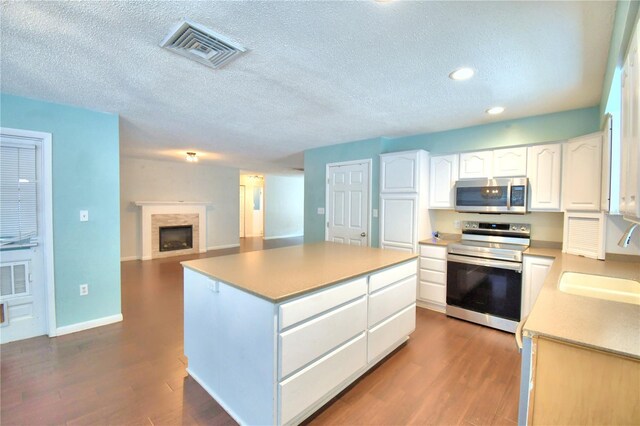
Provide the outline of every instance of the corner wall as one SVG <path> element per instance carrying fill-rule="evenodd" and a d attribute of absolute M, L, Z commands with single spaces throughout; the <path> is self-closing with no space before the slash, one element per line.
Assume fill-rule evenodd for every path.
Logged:
<path fill-rule="evenodd" d="M 207 210 L 207 249 L 213 249 L 239 245 L 239 170 L 234 168 L 220 167 L 200 163 L 196 164 L 184 162 L 153 160 L 124 157 L 120 159 L 120 174 L 121 184 L 120 188 L 121 240 L 121 252 L 122 260 L 141 259 L 141 209 L 133 204 L 136 201 L 208 201 L 214 203 Z"/>
<path fill-rule="evenodd" d="M 53 209 L 53 227 L 56 311 L 57 328 L 121 314 L 120 269 L 119 158 L 119 119 L 117 115 L 97 112 L 0 93 L 0 126 L 4 127 L 52 133 Z M 89 283 L 89 295 L 79 297 L 79 284 Z M 79 222 L 79 210 L 89 210 L 89 222 Z"/>

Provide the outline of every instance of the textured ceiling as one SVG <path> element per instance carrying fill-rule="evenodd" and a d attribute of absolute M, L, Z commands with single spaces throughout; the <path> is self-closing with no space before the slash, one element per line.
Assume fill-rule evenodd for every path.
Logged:
<path fill-rule="evenodd" d="M 187 149 L 205 153 L 204 160 L 247 169 L 272 172 L 302 165 L 301 152 L 309 148 L 381 136 L 401 136 L 463 127 L 495 121 L 591 106 L 599 103 L 616 2 L 372 2 L 142 2 L 1 2 L 1 87 L 2 92 L 121 114 L 121 155 L 151 158 L 180 158 Z M 222 69 L 214 70 L 158 47 L 165 34 L 184 17 L 191 19 L 239 42 L 250 51 Z M 478 72 L 472 80 L 454 83 L 447 75 L 459 66 L 471 66 Z M 498 118 L 485 115 L 486 107 L 503 104 L 507 111 Z"/>

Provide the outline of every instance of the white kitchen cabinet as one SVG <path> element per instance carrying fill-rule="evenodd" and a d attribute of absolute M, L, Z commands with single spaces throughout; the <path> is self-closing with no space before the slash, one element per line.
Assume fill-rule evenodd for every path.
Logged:
<path fill-rule="evenodd" d="M 638 170 L 640 166 L 640 66 L 639 62 L 640 39 L 638 35 L 638 28 L 635 28 L 624 63 L 622 73 L 621 135 L 621 165 L 620 188 L 620 211 L 625 218 L 636 222 L 640 221 L 640 174 Z"/>
<path fill-rule="evenodd" d="M 480 152 L 460 153 L 459 179 L 490 178 L 492 174 L 493 151 L 482 151 Z"/>
<path fill-rule="evenodd" d="M 555 258 L 526 255 L 523 258 L 522 296 L 521 313 L 521 319 L 527 317 L 531 311 L 543 285 L 545 279 L 554 261 Z"/>
<path fill-rule="evenodd" d="M 429 157 L 427 151 L 420 150 L 416 151 L 381 154 L 380 211 L 380 247 L 416 253 L 418 249 L 418 241 L 428 237 L 431 232 L 430 217 L 428 213 L 428 197 Z M 403 168 L 413 168 L 409 171 Z M 397 172 L 399 176 L 393 176 Z"/>
<path fill-rule="evenodd" d="M 421 306 L 441 312 L 445 312 L 446 300 L 446 278 L 447 256 L 447 250 L 446 246 L 439 246 L 427 244 L 421 244 L 419 261 L 420 267 L 418 297 Z"/>
<path fill-rule="evenodd" d="M 560 211 L 561 207 L 561 178 L 562 144 L 551 144 L 532 146 L 528 147 L 527 160 L 527 170 L 530 188 L 529 197 L 529 211 Z"/>
<path fill-rule="evenodd" d="M 291 300 L 276 303 L 188 268 L 184 269 L 184 323 L 184 349 L 189 361 L 187 372 L 199 383 L 241 424 L 298 424 L 408 339 L 409 335 L 415 328 L 416 289 L 418 261 L 413 259 L 375 272 L 371 272 L 349 281 L 332 285 Z"/>
<path fill-rule="evenodd" d="M 417 193 L 421 190 L 421 186 L 425 185 L 428 178 L 428 164 L 429 160 L 427 151 L 422 150 L 410 151 L 389 153 L 380 155 L 380 193 Z"/>
<path fill-rule="evenodd" d="M 430 164 L 430 177 L 429 182 L 430 186 L 429 195 L 429 208 L 454 209 L 454 195 L 453 190 L 455 183 L 458 178 L 459 168 L 459 154 L 450 154 L 452 155 L 435 156 L 431 157 Z"/>
<path fill-rule="evenodd" d="M 492 177 L 523 177 L 527 175 L 527 147 L 517 147 L 515 148 L 510 148 L 498 149 L 493 151 L 493 170 Z"/>
<path fill-rule="evenodd" d="M 563 155 L 563 183 L 562 189 L 564 201 L 564 210 L 569 211 L 600 211 L 601 200 L 602 152 L 603 132 L 598 132 L 569 140 L 564 146 Z"/>

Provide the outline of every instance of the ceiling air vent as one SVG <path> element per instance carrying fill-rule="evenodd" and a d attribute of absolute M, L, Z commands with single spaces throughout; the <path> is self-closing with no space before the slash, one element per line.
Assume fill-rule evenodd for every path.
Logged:
<path fill-rule="evenodd" d="M 203 26 L 187 20 L 183 20 L 163 40 L 159 45 L 176 53 L 196 61 L 204 65 L 214 68 L 220 68 L 247 50 L 234 41 Z"/>

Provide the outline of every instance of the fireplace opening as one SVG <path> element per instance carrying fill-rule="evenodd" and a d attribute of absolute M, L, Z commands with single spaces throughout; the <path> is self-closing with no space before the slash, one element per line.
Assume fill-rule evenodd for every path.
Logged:
<path fill-rule="evenodd" d="M 193 225 L 187 225 L 185 226 L 177 226 L 159 227 L 159 251 L 162 252 L 189 249 L 193 247 Z"/>

